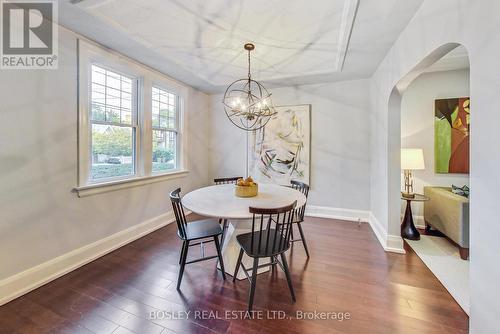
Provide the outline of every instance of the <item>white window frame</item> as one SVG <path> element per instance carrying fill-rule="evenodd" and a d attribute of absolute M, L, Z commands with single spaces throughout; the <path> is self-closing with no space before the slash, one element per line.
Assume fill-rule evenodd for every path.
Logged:
<path fill-rule="evenodd" d="M 89 73 L 87 89 L 90 93 L 92 84 L 91 78 L 92 66 L 95 65 L 107 70 L 114 72 L 123 76 L 128 77 L 132 80 L 132 96 L 131 125 L 128 127 L 132 128 L 133 151 L 132 155 L 133 163 L 133 174 L 129 175 L 106 178 L 95 180 L 91 180 L 92 160 L 92 124 L 96 124 L 116 126 L 121 126 L 123 125 L 112 122 L 100 121 L 92 121 L 91 118 L 91 95 L 87 95 L 87 106 L 88 128 L 87 130 L 89 138 L 88 143 L 88 158 L 89 158 L 87 174 L 88 184 L 95 184 L 105 182 L 110 182 L 132 178 L 138 174 L 139 161 L 138 160 L 140 149 L 140 130 L 139 103 L 138 103 L 140 95 L 140 79 L 127 73 L 109 66 L 106 64 L 102 64 L 99 62 L 92 61 L 88 66 L 88 73 Z"/>
<path fill-rule="evenodd" d="M 188 87 L 150 68 L 120 54 L 82 38 L 77 40 L 78 58 L 78 177 L 76 191 L 80 197 L 86 196 L 98 193 L 161 181 L 168 179 L 186 176 L 188 172 L 186 149 L 187 151 L 185 112 L 184 108 L 188 94 Z M 92 147 L 91 136 L 91 110 L 90 106 L 91 71 L 91 65 L 96 65 L 134 79 L 133 96 L 132 106 L 135 112 L 136 122 L 134 157 L 134 175 L 117 177 L 95 180 L 91 180 L 91 151 Z M 178 100 L 177 121 L 177 136 L 176 169 L 152 173 L 152 86 L 166 90 L 176 95 Z"/>
<path fill-rule="evenodd" d="M 153 88 L 159 89 L 175 95 L 176 102 L 175 119 L 175 123 L 176 125 L 174 129 L 167 128 L 157 127 L 152 126 L 151 136 L 154 130 L 161 131 L 168 131 L 176 133 L 176 164 L 175 168 L 167 171 L 159 171 L 155 172 L 151 171 L 152 175 L 156 175 L 170 172 L 171 171 L 177 171 L 180 169 L 179 166 L 181 163 L 180 159 L 182 158 L 181 155 L 182 148 L 181 141 L 182 131 L 180 131 L 182 122 L 181 121 L 181 100 L 182 100 L 179 96 L 167 83 L 158 81 L 153 81 L 151 87 L 151 94 Z M 152 116 L 151 121 L 152 123 Z M 152 103 L 152 97 L 151 100 Z"/>

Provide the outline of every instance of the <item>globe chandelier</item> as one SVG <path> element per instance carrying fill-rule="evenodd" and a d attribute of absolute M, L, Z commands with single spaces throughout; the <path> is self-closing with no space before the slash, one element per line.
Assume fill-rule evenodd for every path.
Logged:
<path fill-rule="evenodd" d="M 226 90 L 223 99 L 224 110 L 227 116 L 232 123 L 239 128 L 248 131 L 252 131 L 257 130 L 265 126 L 272 116 L 276 114 L 274 107 L 271 100 L 271 93 L 260 83 L 251 78 L 251 51 L 255 49 L 254 43 L 245 43 L 244 48 L 248 53 L 248 77 L 237 80 L 230 84 Z"/>

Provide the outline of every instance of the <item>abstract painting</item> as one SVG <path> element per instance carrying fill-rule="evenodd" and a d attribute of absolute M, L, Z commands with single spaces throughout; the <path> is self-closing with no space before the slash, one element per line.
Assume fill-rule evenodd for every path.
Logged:
<path fill-rule="evenodd" d="M 435 100 L 435 167 L 436 173 L 456 173 L 469 174 L 469 148 L 470 116 L 470 97 L 457 98 L 439 99 Z"/>
<path fill-rule="evenodd" d="M 276 113 L 269 121 L 266 126 L 254 132 L 253 139 L 249 142 L 250 148 L 249 170 L 254 179 L 259 182 L 289 185 L 291 180 L 301 181 L 309 184 L 310 164 L 310 127 L 311 105 L 296 105 L 292 106 L 279 106 L 275 107 Z"/>

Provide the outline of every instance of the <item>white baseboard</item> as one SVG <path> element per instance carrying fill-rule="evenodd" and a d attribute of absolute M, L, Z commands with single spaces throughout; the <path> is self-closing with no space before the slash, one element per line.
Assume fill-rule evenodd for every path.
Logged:
<path fill-rule="evenodd" d="M 385 251 L 397 253 L 402 254 L 406 253 L 403 247 L 403 239 L 398 235 L 388 235 L 385 229 L 377 218 L 370 212 L 369 215 L 369 223 L 377 238 L 380 244 L 381 244 Z"/>
<path fill-rule="evenodd" d="M 401 236 L 397 235 L 387 235 L 386 241 L 386 245 L 384 248 L 386 251 L 396 253 L 402 254 L 406 254 L 406 250 L 405 252 L 403 245 L 404 245 L 403 239 Z"/>
<path fill-rule="evenodd" d="M 305 215 L 311 217 L 315 217 L 333 219 L 344 220 L 358 222 L 368 222 L 375 234 L 380 244 L 381 244 L 385 251 L 402 254 L 406 253 L 403 247 L 403 239 L 398 235 L 388 235 L 384 227 L 370 211 L 366 210 L 360 210 L 336 208 L 320 206 L 307 205 Z"/>
<path fill-rule="evenodd" d="M 148 220 L 90 244 L 67 253 L 7 278 L 0 281 L 0 306 L 45 284 L 70 272 L 100 257 L 117 249 L 174 221 L 174 216 L 172 211 L 166 213 Z"/>
<path fill-rule="evenodd" d="M 381 224 L 375 216 L 370 212 L 369 217 L 369 222 L 370 226 L 372 229 L 379 242 L 385 250 L 386 240 L 386 235 L 387 235 L 384 231 L 384 229 Z"/>
<path fill-rule="evenodd" d="M 7 278 L 0 281 L 0 306 L 43 285 L 68 273 L 133 241 L 158 229 L 165 226 L 174 221 L 173 212 L 168 212 L 133 226 L 90 244 L 67 253 Z M 382 225 L 371 212 L 363 210 L 344 209 L 318 206 L 307 206 L 306 216 L 361 222 L 368 222 L 385 251 L 405 254 L 401 236 L 387 235 Z"/>
<path fill-rule="evenodd" d="M 336 208 L 320 206 L 307 205 L 305 215 L 311 217 L 325 218 L 343 220 L 359 222 L 368 222 L 369 216 L 369 211 L 361 210 L 348 209 Z"/>

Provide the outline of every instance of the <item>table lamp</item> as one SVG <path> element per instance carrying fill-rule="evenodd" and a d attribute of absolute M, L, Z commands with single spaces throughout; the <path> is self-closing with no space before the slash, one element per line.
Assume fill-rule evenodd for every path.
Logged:
<path fill-rule="evenodd" d="M 421 170 L 425 169 L 424 158 L 422 149 L 409 149 L 405 148 L 401 150 L 401 168 L 404 172 L 404 176 L 405 188 L 402 195 L 407 198 L 414 198 L 415 196 L 413 192 L 413 183 L 412 170 Z"/>

